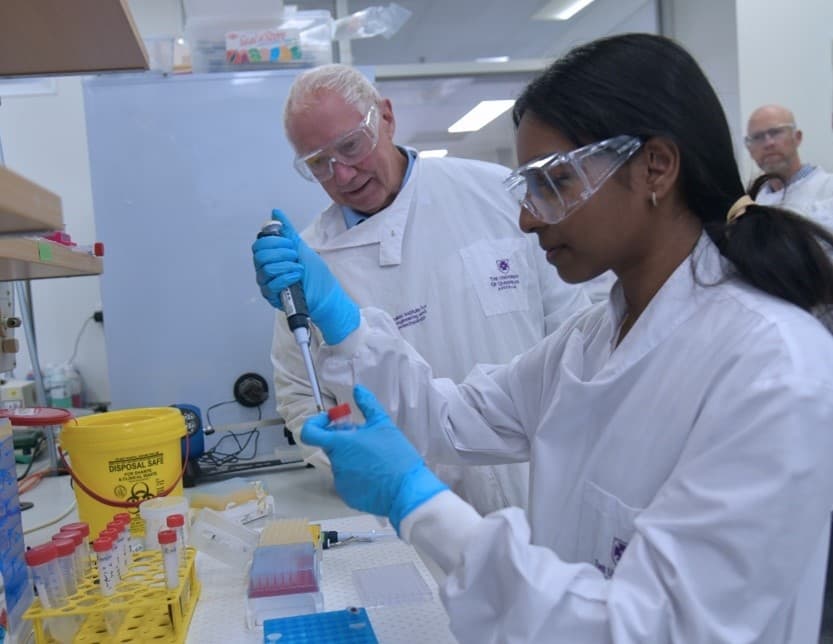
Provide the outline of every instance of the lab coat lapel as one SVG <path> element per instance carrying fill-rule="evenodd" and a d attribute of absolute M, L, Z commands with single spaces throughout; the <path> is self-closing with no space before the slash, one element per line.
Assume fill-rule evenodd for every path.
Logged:
<path fill-rule="evenodd" d="M 709 298 L 709 285 L 714 284 L 724 276 L 724 265 L 718 250 L 704 232 L 693 251 L 677 268 L 654 296 L 650 303 L 621 343 L 612 352 L 609 363 L 604 370 L 613 376 L 627 369 L 667 339 L 676 329 L 696 312 L 704 298 Z M 617 323 L 610 326 L 614 335 L 611 339 L 614 345 L 619 327 Z M 624 300 L 620 307 L 616 307 L 619 323 L 624 310 Z"/>
<path fill-rule="evenodd" d="M 316 239 L 308 240 L 313 249 L 320 252 L 375 244 L 379 244 L 379 266 L 398 266 L 401 262 L 405 228 L 408 220 L 414 213 L 417 201 L 417 189 L 420 178 L 421 164 L 417 157 L 414 163 L 409 179 L 392 203 L 386 208 L 348 230 L 344 223 L 341 209 L 337 206 L 333 205 L 325 212 L 317 231 Z"/>

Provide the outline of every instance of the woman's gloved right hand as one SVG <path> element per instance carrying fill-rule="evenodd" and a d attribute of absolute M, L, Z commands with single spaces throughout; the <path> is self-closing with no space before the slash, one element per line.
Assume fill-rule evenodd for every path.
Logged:
<path fill-rule="evenodd" d="M 282 309 L 279 292 L 295 283 L 301 282 L 311 319 L 321 332 L 327 344 L 333 345 L 341 342 L 359 326 L 360 319 L 359 308 L 346 293 L 324 262 L 300 237 L 284 213 L 277 209 L 272 211 L 272 219 L 282 223 L 281 236 L 270 235 L 258 238 L 252 246 L 252 250 L 257 282 L 265 299 L 276 308 Z"/>

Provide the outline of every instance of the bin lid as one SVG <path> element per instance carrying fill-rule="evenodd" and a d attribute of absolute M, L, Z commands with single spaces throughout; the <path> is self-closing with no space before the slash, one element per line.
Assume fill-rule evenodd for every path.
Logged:
<path fill-rule="evenodd" d="M 60 408 L 40 407 L 24 408 L 6 409 L 0 410 L 0 417 L 7 417 L 13 426 L 43 426 L 60 425 L 65 423 L 72 419 L 72 414 L 68 410 Z"/>

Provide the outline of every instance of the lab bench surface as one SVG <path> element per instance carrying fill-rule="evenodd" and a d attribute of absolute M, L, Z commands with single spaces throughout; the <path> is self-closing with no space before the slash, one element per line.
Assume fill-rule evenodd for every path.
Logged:
<path fill-rule="evenodd" d="M 322 561 L 322 592 L 326 611 L 362 605 L 352 580 L 352 571 L 387 565 L 412 562 L 431 591 L 431 600 L 394 606 L 366 607 L 379 644 L 443 644 L 456 642 L 448 628 L 448 618 L 439 600 L 436 580 L 442 575 L 429 561 L 429 570 L 414 548 L 397 539 L 390 538 L 368 543 L 353 543 L 324 551 Z M 235 570 L 201 553 L 197 557 L 197 570 L 202 583 L 202 592 L 186 640 L 188 644 L 262 643 L 263 629 L 247 630 L 245 623 L 245 605 L 246 579 L 242 570 Z M 242 478 L 262 481 L 266 491 L 274 497 L 276 514 L 280 517 L 306 518 L 321 524 L 324 530 L 363 532 L 380 528 L 377 518 L 351 510 L 335 494 L 330 480 L 321 471 L 299 468 L 279 471 L 254 473 Z M 45 477 L 35 488 L 21 496 L 21 501 L 32 501 L 35 506 L 22 514 L 26 546 L 33 546 L 47 541 L 60 525 L 78 520 L 69 476 Z"/>
<path fill-rule="evenodd" d="M 448 628 L 448 617 L 439 600 L 436 582 L 414 549 L 398 539 L 390 538 L 368 543 L 354 543 L 329 549 L 323 552 L 321 568 L 321 582 L 325 611 L 332 611 L 362 604 L 352 580 L 352 571 L 412 562 L 431 591 L 431 600 L 390 606 L 366 607 L 379 644 L 452 644 L 456 641 Z M 202 585 L 202 593 L 186 640 L 186 644 L 197 644 L 233 642 L 243 644 L 263 642 L 263 629 L 248 630 L 245 625 L 246 578 L 244 573 L 201 554 L 197 558 L 197 569 Z M 320 521 L 324 530 L 364 532 L 380 528 L 376 518 L 368 514 Z"/>

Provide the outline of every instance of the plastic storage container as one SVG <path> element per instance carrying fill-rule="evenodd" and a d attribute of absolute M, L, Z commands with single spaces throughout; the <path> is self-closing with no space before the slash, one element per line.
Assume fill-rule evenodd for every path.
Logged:
<path fill-rule="evenodd" d="M 149 550 L 158 548 L 157 536 L 160 529 L 167 528 L 167 517 L 174 514 L 179 514 L 187 518 L 189 510 L 188 498 L 182 496 L 156 497 L 144 502 L 139 506 L 139 512 L 142 519 L 145 523 L 144 543 L 145 549 Z M 185 542 L 189 541 L 189 527 L 187 519 L 183 527 Z"/>
<path fill-rule="evenodd" d="M 239 71 L 318 65 L 332 62 L 332 16 L 328 10 L 308 11 L 284 10 L 281 2 L 262 0 L 248 0 L 232 5 L 214 0 L 185 0 L 185 35 L 190 47 L 193 72 L 197 73 L 206 72 Z M 227 43 L 231 51 L 240 52 L 248 49 L 246 56 L 227 55 Z M 276 42 L 285 44 L 274 52 Z M 271 45 L 264 47 L 264 41 L 269 41 Z"/>

